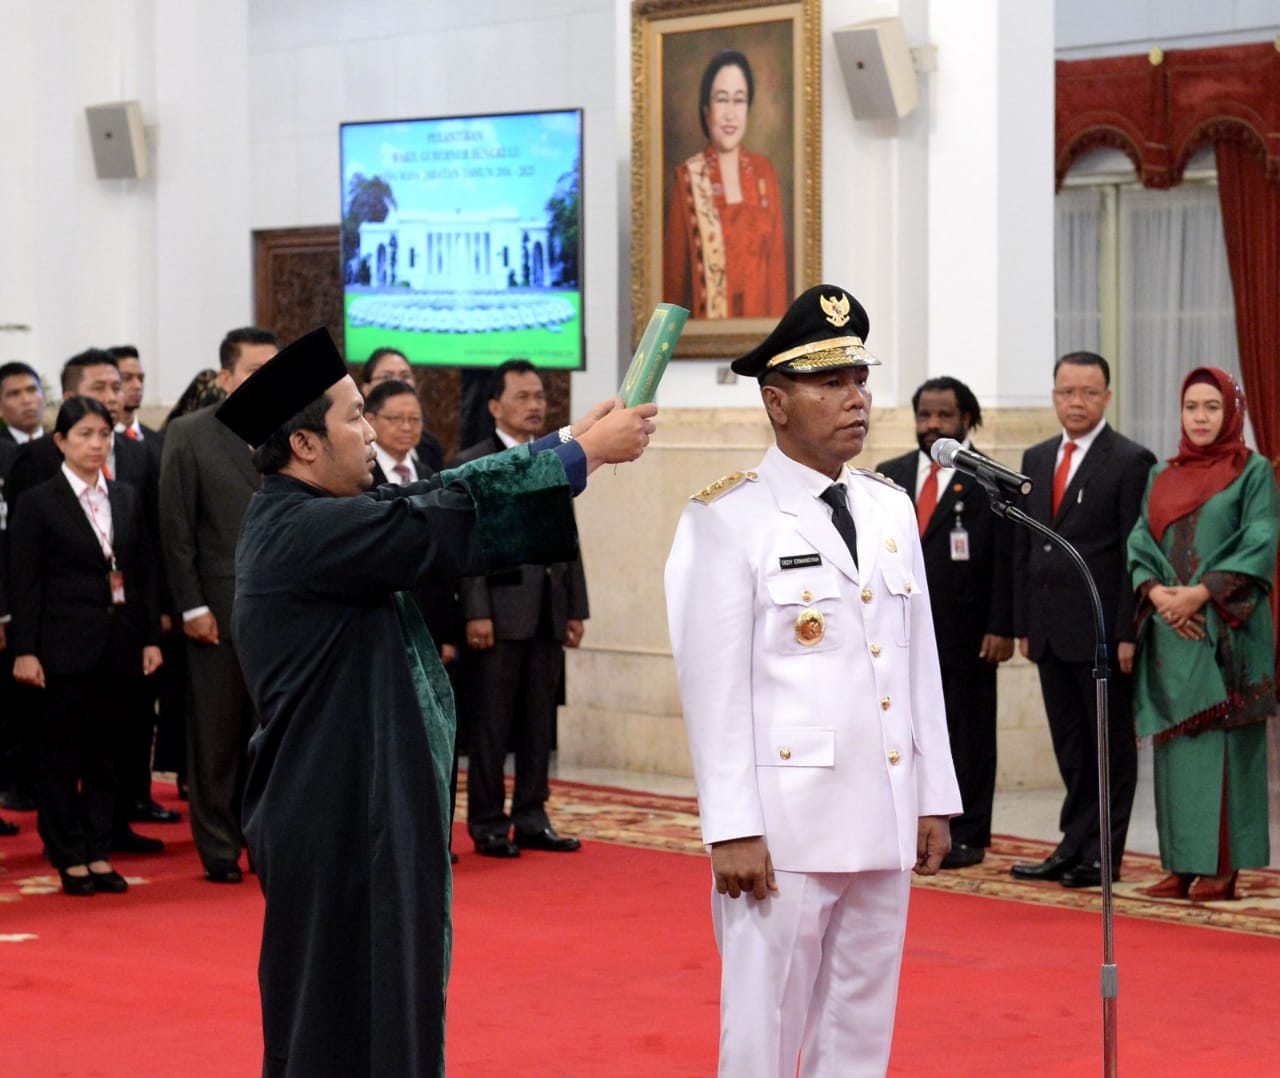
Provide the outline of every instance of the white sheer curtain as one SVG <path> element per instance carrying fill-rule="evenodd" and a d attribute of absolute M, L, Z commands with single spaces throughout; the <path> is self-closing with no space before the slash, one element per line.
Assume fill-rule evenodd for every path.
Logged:
<path fill-rule="evenodd" d="M 1056 196 L 1055 233 L 1056 357 L 1074 351 L 1100 352 L 1100 267 L 1103 194 L 1099 187 L 1081 187 L 1063 190 Z"/>
<path fill-rule="evenodd" d="M 1151 448 L 1162 460 L 1175 453 L 1180 434 L 1180 385 L 1186 373 L 1199 364 L 1213 364 L 1235 372 L 1238 365 L 1232 294 L 1216 186 L 1186 184 L 1170 190 L 1122 190 L 1120 196 L 1120 354 L 1117 358 L 1118 425 L 1130 437 Z"/>
<path fill-rule="evenodd" d="M 1233 301 L 1216 186 L 1188 183 L 1169 190 L 1149 190 L 1117 184 L 1119 236 L 1109 236 L 1112 226 L 1105 211 L 1102 184 L 1064 189 L 1056 198 L 1055 286 L 1057 355 L 1076 350 L 1102 351 L 1100 340 L 1119 340 L 1118 355 L 1109 355 L 1116 394 L 1115 423 L 1122 432 L 1152 449 L 1162 459 L 1174 455 L 1180 435 L 1179 389 L 1186 372 L 1200 364 L 1217 365 L 1238 374 Z M 1101 294 L 1104 250 L 1117 252 L 1113 277 L 1120 293 L 1105 303 Z M 1114 311 L 1118 326 L 1104 325 L 1104 311 Z"/>

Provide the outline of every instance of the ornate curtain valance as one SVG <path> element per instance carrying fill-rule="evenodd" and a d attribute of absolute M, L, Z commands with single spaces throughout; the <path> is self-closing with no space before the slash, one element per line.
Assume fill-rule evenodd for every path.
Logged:
<path fill-rule="evenodd" d="M 1264 163 L 1269 181 L 1280 184 L 1280 44 L 1265 43 L 1163 53 L 1157 48 L 1148 55 L 1057 62 L 1056 67 L 1056 180 L 1058 187 L 1074 160 L 1089 149 L 1105 146 L 1121 150 L 1131 159 L 1144 186 L 1162 188 L 1177 185 L 1191 156 L 1205 143 L 1236 142 L 1249 146 Z"/>

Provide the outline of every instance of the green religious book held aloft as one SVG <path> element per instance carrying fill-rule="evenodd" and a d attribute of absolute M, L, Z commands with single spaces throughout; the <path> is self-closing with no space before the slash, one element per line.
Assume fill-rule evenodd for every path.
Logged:
<path fill-rule="evenodd" d="M 687 309 L 673 304 L 661 303 L 656 306 L 634 355 L 618 394 L 627 408 L 651 402 L 690 313 Z"/>

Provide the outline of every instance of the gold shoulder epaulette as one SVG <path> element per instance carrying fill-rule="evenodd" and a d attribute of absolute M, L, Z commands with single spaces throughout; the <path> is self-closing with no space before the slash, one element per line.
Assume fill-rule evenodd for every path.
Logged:
<path fill-rule="evenodd" d="M 707 505 L 740 485 L 745 481 L 754 481 L 758 479 L 758 474 L 753 471 L 744 472 L 734 471 L 710 484 L 692 496 L 691 499 Z"/>
<path fill-rule="evenodd" d="M 886 476 L 882 473 L 860 468 L 856 468 L 849 464 L 848 469 L 851 474 L 862 476 L 872 479 L 889 486 L 896 490 L 904 490 L 896 482 Z"/>

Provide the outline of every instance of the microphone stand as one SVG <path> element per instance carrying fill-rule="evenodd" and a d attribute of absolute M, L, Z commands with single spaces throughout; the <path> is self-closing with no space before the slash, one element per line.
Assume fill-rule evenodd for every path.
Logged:
<path fill-rule="evenodd" d="M 1103 1009 L 1103 1072 L 1106 1078 L 1115 1078 L 1117 1071 L 1117 1025 L 1118 971 L 1114 960 L 1112 867 L 1109 772 L 1108 669 L 1104 615 L 1098 591 L 1084 560 L 1075 548 L 1055 532 L 1010 503 L 994 475 L 982 469 L 975 477 L 988 493 L 991 509 L 999 516 L 1021 524 L 1055 544 L 1070 557 L 1087 585 L 1095 617 L 1095 655 L 1093 677 L 1095 681 L 1097 724 L 1097 751 L 1103 939 L 1103 961 L 1101 969 L 1101 994 Z"/>

